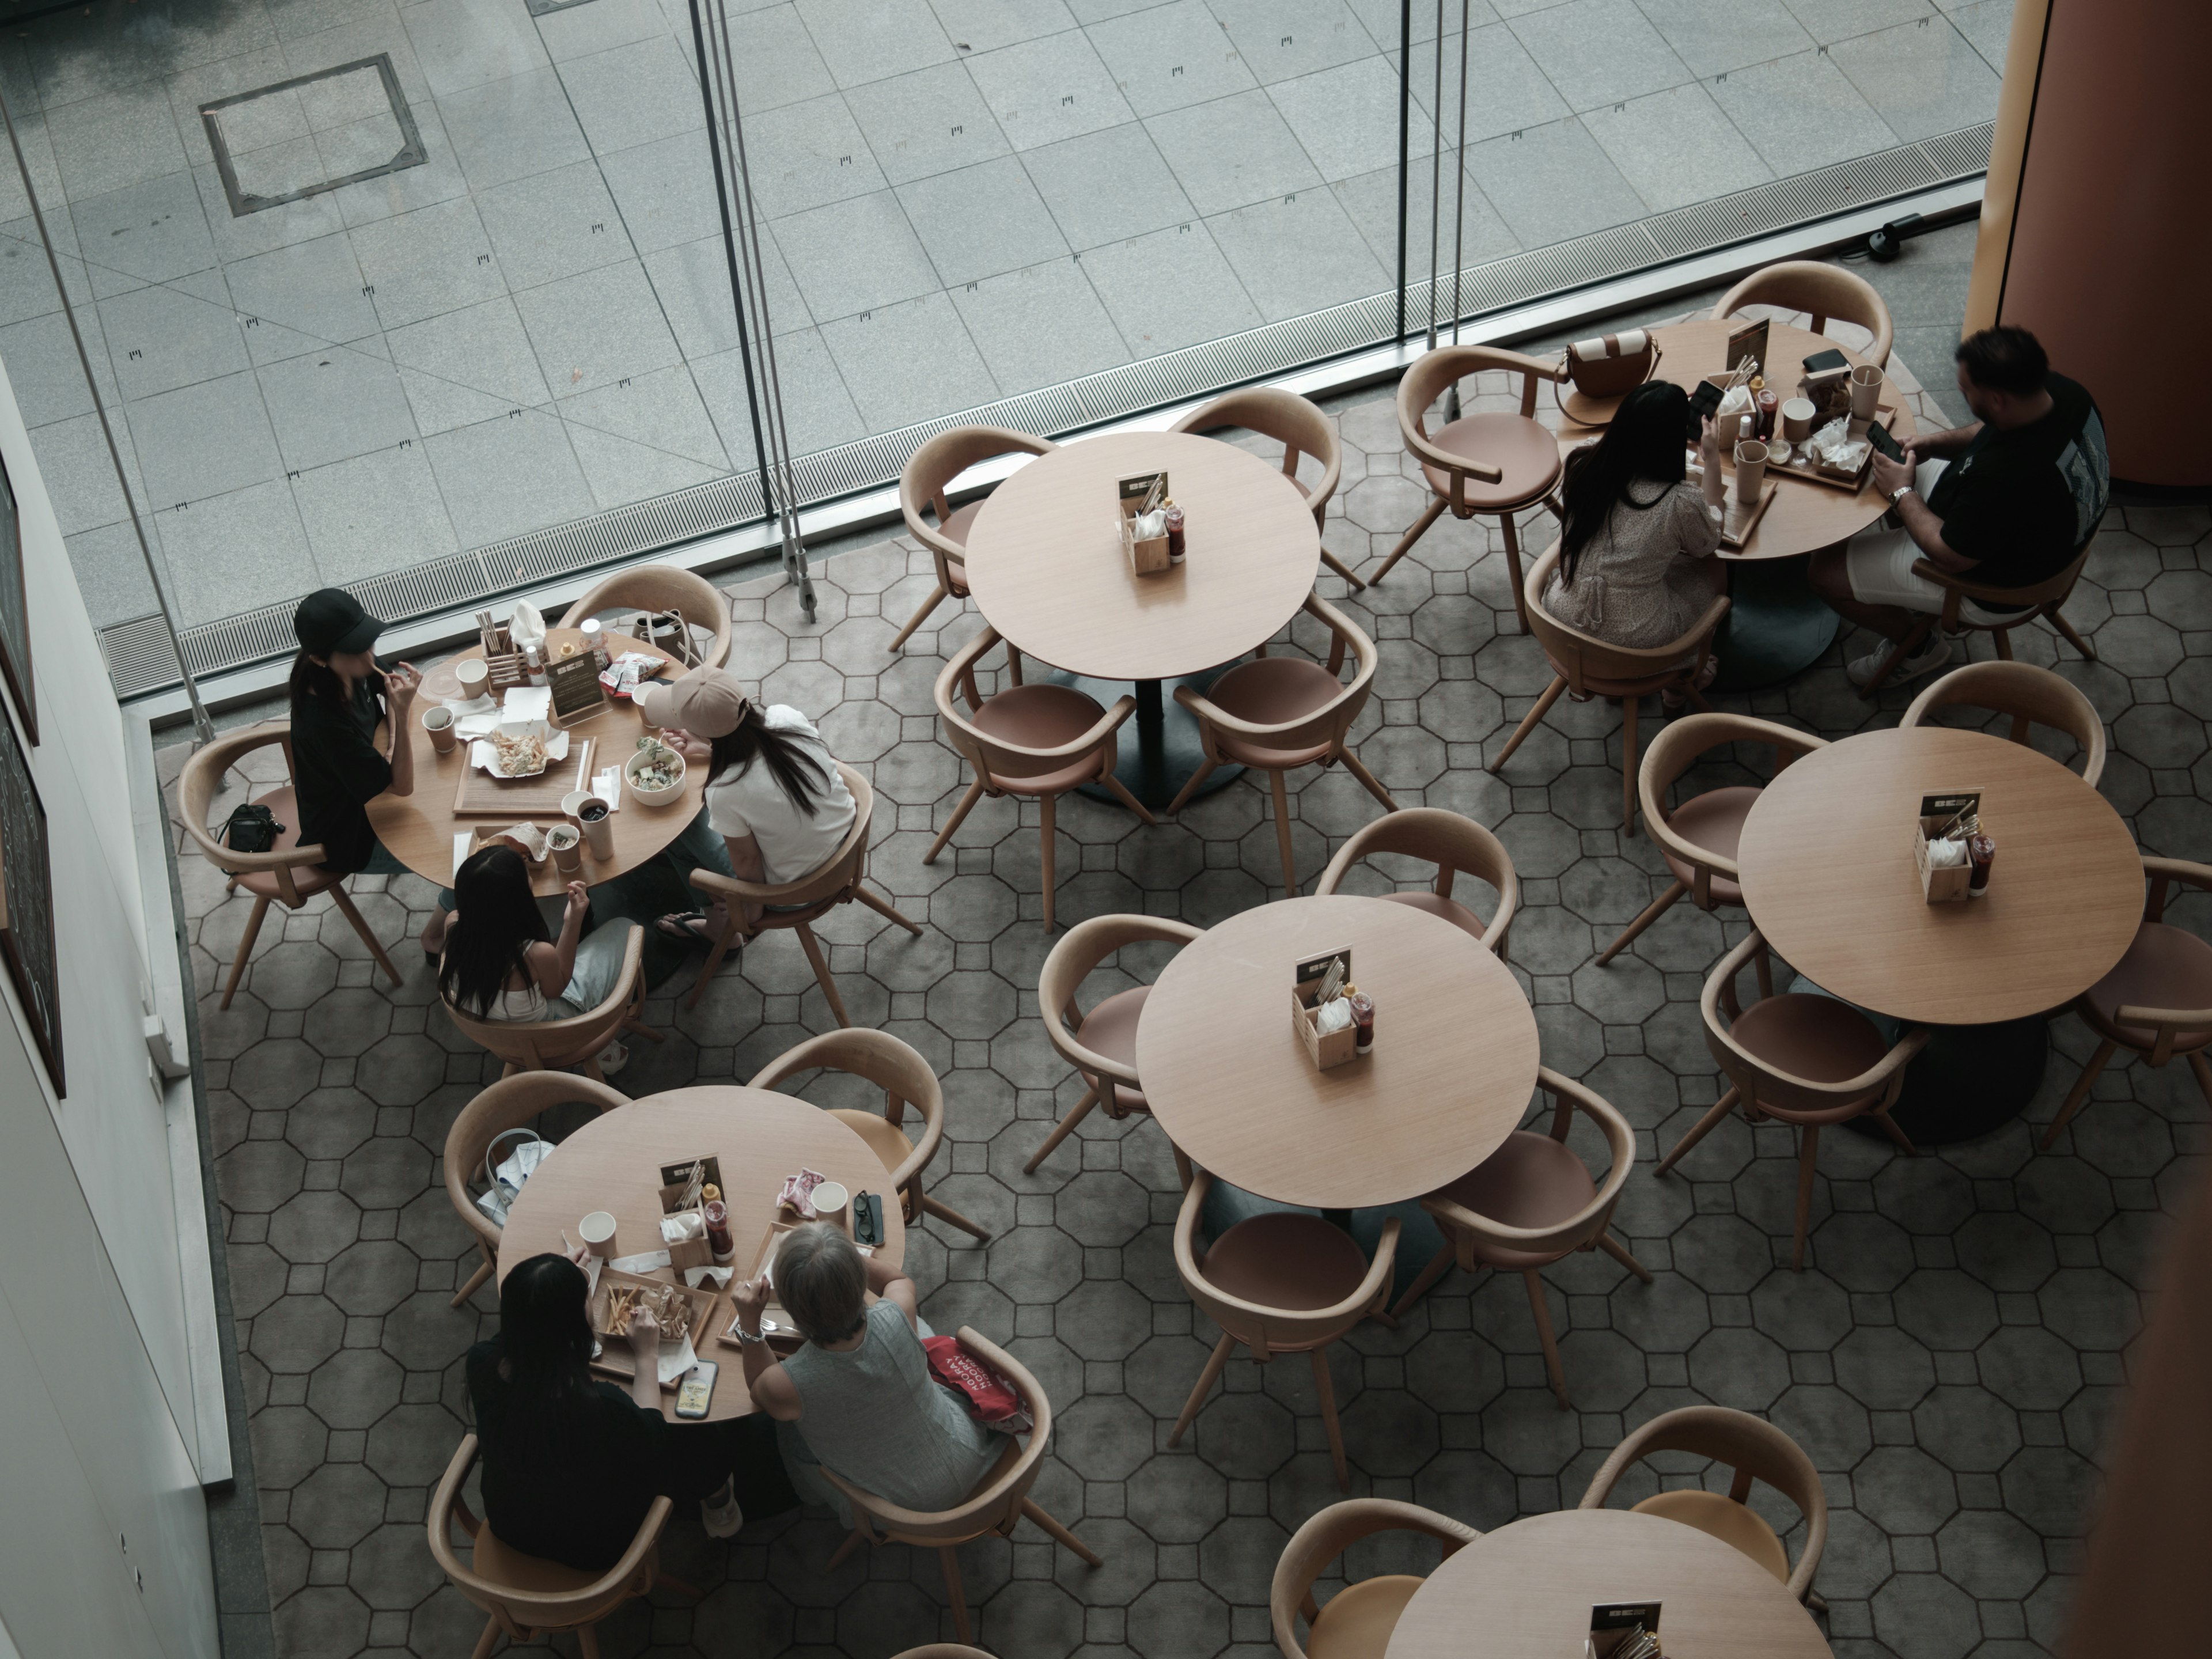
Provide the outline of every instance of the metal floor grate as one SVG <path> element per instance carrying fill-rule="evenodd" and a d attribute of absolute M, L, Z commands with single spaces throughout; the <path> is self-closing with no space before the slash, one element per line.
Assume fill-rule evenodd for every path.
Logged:
<path fill-rule="evenodd" d="M 1986 123 L 1462 270 L 1459 287 L 1466 320 L 1601 283 L 1635 270 L 1705 252 L 1986 171 L 1992 126 Z M 805 507 L 894 481 L 914 450 L 953 424 L 989 423 L 1054 437 L 1373 347 L 1389 340 L 1395 318 L 1395 292 L 1378 295 L 799 458 L 795 465 Z M 477 606 L 509 592 L 741 526 L 765 514 L 758 474 L 746 471 L 459 555 L 448 556 L 348 586 L 368 610 L 391 623 Z M 203 678 L 290 653 L 295 598 L 185 632 L 181 641 L 191 672 Z M 128 699 L 178 684 L 177 665 L 155 616 L 108 626 L 100 634 L 118 696 Z M 1426 319 L 1431 287 L 1425 278 L 1407 284 L 1407 322 Z M 1437 283 L 1443 319 L 1452 289 L 1449 276 Z"/>

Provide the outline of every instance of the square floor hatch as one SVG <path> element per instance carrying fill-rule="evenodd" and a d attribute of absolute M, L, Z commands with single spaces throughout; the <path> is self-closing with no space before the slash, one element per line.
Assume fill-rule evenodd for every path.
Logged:
<path fill-rule="evenodd" d="M 423 163 L 427 154 L 387 53 L 378 55 L 204 104 L 200 109 L 234 216 L 240 216 Z"/>

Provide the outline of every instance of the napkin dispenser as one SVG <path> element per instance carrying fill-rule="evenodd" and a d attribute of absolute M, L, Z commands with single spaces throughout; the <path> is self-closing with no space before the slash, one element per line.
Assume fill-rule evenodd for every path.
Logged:
<path fill-rule="evenodd" d="M 1118 526 L 1122 548 L 1133 573 L 1141 575 L 1161 573 L 1170 568 L 1170 543 L 1164 524 L 1158 517 L 1169 495 L 1168 474 L 1162 471 L 1124 477 L 1117 481 Z"/>
<path fill-rule="evenodd" d="M 1343 1008 L 1343 1024 L 1336 1029 L 1323 1030 L 1322 1006 L 1340 988 L 1351 982 L 1351 949 L 1349 945 L 1301 959 L 1296 965 L 1291 996 L 1292 1024 L 1316 1068 L 1324 1071 L 1353 1060 L 1357 1054 L 1358 1033 L 1347 1000 L 1337 995 L 1332 1006 Z"/>
<path fill-rule="evenodd" d="M 1966 900 L 1970 896 L 1972 867 L 1966 842 L 1949 840 L 1945 833 L 1955 822 L 1977 815 L 1981 792 L 1968 791 L 1923 797 L 1913 831 L 1913 852 L 1925 902 L 1932 903 Z"/>
<path fill-rule="evenodd" d="M 708 1238 L 702 1194 L 704 1187 L 721 1188 L 718 1158 L 711 1155 L 660 1164 L 661 1245 L 668 1253 L 672 1267 L 677 1270 L 714 1265 L 713 1249 Z"/>

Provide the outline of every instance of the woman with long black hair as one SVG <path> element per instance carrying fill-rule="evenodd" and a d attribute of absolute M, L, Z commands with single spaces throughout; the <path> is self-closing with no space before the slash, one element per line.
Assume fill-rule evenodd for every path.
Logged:
<path fill-rule="evenodd" d="M 1626 396 L 1600 440 L 1568 458 L 1561 487 L 1564 516 L 1559 568 L 1543 596 L 1544 609 L 1564 623 L 1615 645 L 1633 648 L 1657 647 L 1679 638 L 1697 623 L 1723 584 L 1724 572 L 1717 557 L 1723 520 L 1723 480 L 1714 422 L 1704 419 L 1698 444 L 1704 478 L 1693 484 L 1686 477 L 1689 400 L 1680 386 L 1651 380 Z"/>
<path fill-rule="evenodd" d="M 781 1513 L 798 1501 L 777 1453 L 774 1423 L 759 1413 L 714 1423 L 673 1425 L 663 1417 L 658 1376 L 659 1332 L 649 1312 L 633 1316 L 627 1338 L 635 1371 L 627 1389 L 589 1375 L 594 1339 L 586 1313 L 589 1282 L 580 1267 L 568 1258 L 544 1253 L 516 1264 L 500 1286 L 500 1333 L 469 1349 L 465 1365 L 478 1438 L 484 1517 L 496 1537 L 514 1550 L 589 1571 L 611 1567 L 629 1547 L 655 1496 L 697 1499 L 709 1534 L 730 1537 L 747 1518 Z M 720 1386 L 743 1386 L 732 1376 Z"/>
<path fill-rule="evenodd" d="M 465 860 L 455 876 L 456 908 L 450 917 L 440 969 L 440 990 L 449 1003 L 476 1019 L 534 1022 L 572 1017 L 598 1006 L 613 993 L 634 922 L 617 919 L 584 933 L 590 907 L 587 888 L 580 880 L 568 883 L 561 930 L 552 934 L 536 898 L 524 857 L 512 847 L 495 842 Z M 598 1056 L 602 1073 L 610 1073 L 627 1062 L 627 1048 L 616 1041 Z"/>

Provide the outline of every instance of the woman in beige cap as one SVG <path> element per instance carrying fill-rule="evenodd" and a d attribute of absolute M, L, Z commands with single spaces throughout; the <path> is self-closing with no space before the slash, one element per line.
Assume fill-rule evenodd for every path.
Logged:
<path fill-rule="evenodd" d="M 706 774 L 705 805 L 665 854 L 684 878 L 702 866 L 742 880 L 766 884 L 787 884 L 807 874 L 835 854 L 856 813 L 855 804 L 817 728 L 797 709 L 781 704 L 757 708 L 735 678 L 720 668 L 701 666 L 669 684 L 641 688 L 636 702 L 647 723 L 664 728 L 663 739 Z M 696 910 L 659 917 L 658 929 L 673 939 L 711 942 L 720 931 L 720 918 Z M 758 918 L 758 908 L 748 906 L 740 927 L 749 928 Z"/>

